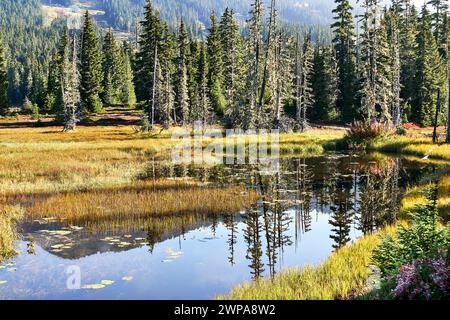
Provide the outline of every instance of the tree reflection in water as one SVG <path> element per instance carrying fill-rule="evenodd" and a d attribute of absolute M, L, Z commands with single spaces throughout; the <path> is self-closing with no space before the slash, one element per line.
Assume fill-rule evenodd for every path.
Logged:
<path fill-rule="evenodd" d="M 333 249 L 339 249 L 351 240 L 350 233 L 354 226 L 366 234 L 395 221 L 399 209 L 402 189 L 399 185 L 401 161 L 397 159 L 374 162 L 361 161 L 352 163 L 352 157 L 329 157 L 317 159 L 294 159 L 282 160 L 278 171 L 265 176 L 257 165 L 216 166 L 210 168 L 189 166 L 173 172 L 189 172 L 191 178 L 195 178 L 205 182 L 213 183 L 242 184 L 258 190 L 261 195 L 261 201 L 250 210 L 246 211 L 243 215 L 245 226 L 242 230 L 247 247 L 247 256 L 253 279 L 259 278 L 266 270 L 272 277 L 276 272 L 276 268 L 283 256 L 283 247 L 300 243 L 302 235 L 312 230 L 312 214 L 328 214 L 331 231 L 329 236 L 333 241 Z M 234 216 L 224 216 L 224 224 L 229 232 L 227 241 L 229 248 L 228 262 L 233 265 L 235 261 L 235 247 L 239 230 Z M 292 223 L 295 227 L 293 236 L 288 233 Z M 289 215 L 294 210 L 294 215 Z"/>
<path fill-rule="evenodd" d="M 227 261 L 232 266 L 246 258 L 253 280 L 265 275 L 274 276 L 283 264 L 284 249 L 295 245 L 294 249 L 298 249 L 305 234 L 311 232 L 315 226 L 315 220 L 325 215 L 328 225 L 327 234 L 323 236 L 332 240 L 332 248 L 336 250 L 342 247 L 354 238 L 351 233 L 357 229 L 364 234 L 372 232 L 396 220 L 404 190 L 409 182 L 416 183 L 430 172 L 421 168 L 404 170 L 404 163 L 399 159 L 383 158 L 377 161 L 359 157 L 332 155 L 328 157 L 288 159 L 282 159 L 277 170 L 268 175 L 257 165 L 219 165 L 211 167 L 188 165 L 174 165 L 170 163 L 151 163 L 147 172 L 141 175 L 140 179 L 194 179 L 210 186 L 237 184 L 257 190 L 261 195 L 261 199 L 250 209 L 234 214 L 213 215 L 203 214 L 186 214 L 137 220 L 89 221 L 84 225 L 86 232 L 85 238 L 92 242 L 90 247 L 96 250 L 99 243 L 108 251 L 125 250 L 127 248 L 113 248 L 100 241 L 107 237 L 118 237 L 129 234 L 140 241 L 135 246 L 146 244 L 152 254 L 157 244 L 169 239 L 179 237 L 180 243 L 188 232 L 205 227 L 211 230 L 214 239 L 225 232 L 225 248 L 228 252 Z M 72 258 L 81 253 L 90 254 L 87 250 L 77 250 L 58 252 L 59 256 Z M 39 244 L 45 240 L 50 248 L 54 243 L 47 239 L 36 239 Z M 245 256 L 240 256 L 240 248 L 244 249 Z"/>

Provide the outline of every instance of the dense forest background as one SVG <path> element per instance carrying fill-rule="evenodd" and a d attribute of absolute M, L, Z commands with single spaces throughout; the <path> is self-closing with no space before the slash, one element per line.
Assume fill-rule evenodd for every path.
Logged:
<path fill-rule="evenodd" d="M 448 80 L 448 43 L 449 39 L 448 2 L 440 0 L 431 0 L 416 8 L 412 0 L 377 1 L 323 0 L 307 6 L 306 2 L 249 0 L 237 1 L 107 0 L 89 1 L 55 0 L 44 1 L 45 9 L 40 0 L 5 0 L 0 3 L 0 37 L 6 49 L 4 63 L 8 103 L 34 115 L 49 114 L 66 123 L 69 109 L 72 123 L 89 113 L 101 111 L 106 104 L 137 104 L 143 111 L 143 125 L 149 127 L 156 122 L 166 126 L 197 121 L 247 128 L 267 128 L 276 127 L 304 129 L 310 121 L 347 124 L 356 120 L 377 121 L 396 126 L 409 121 L 426 126 L 437 119 L 440 124 L 447 122 Z M 78 12 L 79 28 L 72 29 L 67 21 L 73 17 L 66 7 L 72 5 L 82 9 Z"/>

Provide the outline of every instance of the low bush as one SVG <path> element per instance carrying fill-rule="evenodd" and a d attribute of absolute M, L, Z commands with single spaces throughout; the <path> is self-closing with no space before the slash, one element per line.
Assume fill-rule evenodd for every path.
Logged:
<path fill-rule="evenodd" d="M 365 148 L 366 145 L 372 141 L 385 135 L 388 131 L 386 125 L 378 122 L 368 123 L 360 121 L 355 121 L 350 127 L 345 137 L 348 142 L 350 148 L 354 149 L 358 149 Z"/>
<path fill-rule="evenodd" d="M 449 299 L 450 275 L 448 249 L 450 245 L 450 235 L 449 228 L 441 227 L 437 203 L 438 193 L 437 185 L 425 189 L 426 203 L 417 206 L 412 211 L 412 220 L 410 226 L 399 226 L 396 236 L 387 236 L 383 238 L 381 244 L 374 250 L 373 260 L 380 269 L 382 277 L 382 288 L 377 296 L 388 299 Z"/>

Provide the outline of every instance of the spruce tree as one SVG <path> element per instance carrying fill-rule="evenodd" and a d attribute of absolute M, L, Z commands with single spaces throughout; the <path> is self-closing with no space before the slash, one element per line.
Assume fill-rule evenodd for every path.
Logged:
<path fill-rule="evenodd" d="M 362 63 L 361 72 L 361 86 L 359 92 L 361 100 L 362 114 L 368 124 L 374 121 L 382 121 L 388 123 L 392 120 L 390 110 L 390 102 L 392 98 L 391 69 L 389 65 L 389 45 L 387 37 L 387 32 L 386 21 L 381 19 L 380 11 L 378 0 L 364 0 L 362 6 L 365 11 L 363 15 L 363 24 L 362 28 L 363 32 L 361 46 L 361 59 Z"/>
<path fill-rule="evenodd" d="M 224 79 L 223 78 L 223 54 L 218 22 L 214 11 L 211 16 L 211 25 L 207 39 L 207 53 L 209 70 L 208 71 L 208 81 L 209 93 L 211 105 L 216 113 L 223 114 L 226 103 L 223 88 Z"/>
<path fill-rule="evenodd" d="M 208 83 L 208 66 L 207 51 L 206 44 L 202 42 L 199 55 L 197 74 L 197 79 L 196 98 L 193 106 L 193 110 L 191 116 L 193 121 L 200 121 L 204 126 L 210 123 L 211 117 L 211 105 L 209 100 Z"/>
<path fill-rule="evenodd" d="M 391 74 L 390 80 L 391 84 L 391 98 L 390 105 L 393 123 L 395 127 L 400 127 L 402 120 L 401 95 L 401 70 L 400 49 L 401 51 L 400 33 L 401 11 L 394 6 L 386 13 L 387 36 L 389 40 L 389 63 Z"/>
<path fill-rule="evenodd" d="M 188 60 L 190 52 L 190 47 L 189 41 L 184 22 L 181 19 L 178 35 L 178 56 L 176 60 L 176 106 L 177 112 L 181 119 L 180 119 L 183 125 L 187 125 L 190 121 L 189 116 L 189 101 L 188 78 Z"/>
<path fill-rule="evenodd" d="M 449 40 L 449 30 L 448 13 L 449 7 L 448 0 L 429 0 L 428 3 L 433 8 L 432 19 L 433 30 L 435 38 L 439 51 L 440 55 L 443 60 L 443 67 L 445 71 L 446 75 L 445 80 L 444 79 L 445 84 L 442 89 L 441 94 L 441 105 L 443 110 L 448 109 L 448 100 L 450 79 L 449 68 L 449 58 L 448 54 Z M 447 129 L 447 141 L 450 142 L 450 129 Z M 450 124 L 450 107 L 449 109 L 447 119 Z M 449 124 L 448 128 L 450 128 Z"/>
<path fill-rule="evenodd" d="M 48 112 L 56 115 L 56 119 L 59 123 L 63 121 L 63 116 L 64 112 L 63 107 L 64 103 L 63 102 L 61 83 L 63 77 L 65 60 L 70 45 L 68 35 L 68 31 L 69 30 L 65 29 L 61 36 L 59 43 L 57 52 L 53 55 L 49 70 L 47 84 L 47 90 L 45 100 L 45 106 L 44 110 Z"/>
<path fill-rule="evenodd" d="M 332 49 L 325 47 L 317 47 L 314 54 L 313 71 L 311 83 L 315 100 L 313 106 L 308 112 L 310 120 L 319 121 L 328 121 L 335 120 L 337 114 L 335 106 L 338 90 L 337 86 L 338 82 L 335 72 L 336 72 L 337 64 Z"/>
<path fill-rule="evenodd" d="M 156 100 L 157 118 L 160 124 L 162 124 L 163 128 L 168 128 L 176 117 L 175 110 L 175 92 L 173 86 L 173 75 L 175 72 L 175 67 L 173 63 L 176 55 L 176 45 L 173 33 L 171 33 L 167 24 L 163 22 L 161 30 L 161 34 L 159 46 L 160 46 L 160 53 L 157 57 L 158 62 L 157 66 L 158 74 L 158 86 L 156 86 Z"/>
<path fill-rule="evenodd" d="M 276 77 L 277 74 L 274 69 L 276 56 L 275 52 L 277 45 L 277 19 L 276 0 L 271 0 L 270 11 L 268 23 L 267 38 L 265 44 L 264 67 L 262 73 L 262 83 L 259 92 L 257 111 L 257 119 L 256 121 L 258 128 L 262 128 L 272 124 L 276 100 L 276 91 L 278 79 Z M 265 109 L 265 97 L 268 96 L 270 104 Z"/>
<path fill-rule="evenodd" d="M 119 47 L 110 27 L 104 38 L 103 47 L 103 87 L 102 100 L 104 104 L 111 105 L 122 103 L 120 96 L 123 82 L 124 68 L 120 47 Z"/>
<path fill-rule="evenodd" d="M 78 61 L 77 40 L 75 35 L 73 35 L 72 44 L 67 46 L 67 50 L 65 50 L 63 57 L 63 71 L 61 81 L 61 88 L 63 105 L 63 109 L 62 120 L 63 118 L 64 131 L 71 131 L 75 130 L 78 119 L 77 116 L 80 110 L 80 101 L 81 101 L 79 88 L 80 84 L 80 79 L 78 67 Z M 65 38 L 69 39 L 71 38 L 67 37 Z"/>
<path fill-rule="evenodd" d="M 391 50 L 390 43 L 397 41 L 393 39 L 388 40 L 388 20 L 389 16 L 385 13 L 381 18 L 380 25 L 376 28 L 375 57 L 376 66 L 375 70 L 376 100 L 376 106 L 379 111 L 378 120 L 379 120 L 389 126 L 392 126 L 392 104 L 397 102 L 400 84 L 397 81 L 397 74 L 393 77 L 393 66 L 397 67 L 398 62 L 396 57 L 397 53 L 395 48 Z M 395 85 L 393 84 L 392 80 L 396 81 Z"/>
<path fill-rule="evenodd" d="M 436 41 L 432 31 L 432 21 L 428 9 L 424 6 L 421 13 L 418 38 L 418 52 L 416 64 L 417 68 L 415 87 L 415 99 L 412 112 L 412 120 L 423 126 L 428 126 L 434 123 L 433 119 L 436 112 L 437 93 L 438 89 L 444 92 L 445 76 L 445 71 L 443 67 L 443 61 L 440 55 Z"/>
<path fill-rule="evenodd" d="M 5 50 L 2 43 L 1 38 L 0 41 L 0 115 L 6 115 L 8 111 L 9 107 L 9 102 L 7 94 L 8 88 L 7 74 L 6 61 Z"/>
<path fill-rule="evenodd" d="M 134 84 L 133 80 L 132 59 L 132 49 L 126 41 L 121 48 L 121 55 L 122 75 L 121 74 L 122 81 L 120 91 L 120 99 L 121 103 L 131 106 L 136 104 L 136 97 Z"/>
<path fill-rule="evenodd" d="M 417 42 L 416 40 L 418 31 L 417 20 L 418 22 L 417 12 L 410 0 L 398 0 L 398 2 L 394 8 L 395 12 L 400 13 L 399 21 L 400 53 L 401 71 L 400 75 L 401 89 L 401 99 L 403 106 L 403 120 L 407 120 L 411 118 L 411 106 L 413 102 L 415 94 L 415 77 L 417 72 L 416 67 Z"/>
<path fill-rule="evenodd" d="M 162 30 L 161 21 L 158 12 L 153 8 L 152 1 L 148 0 L 145 9 L 144 18 L 141 22 L 141 32 L 139 42 L 139 50 L 136 61 L 135 84 L 138 100 L 143 102 L 144 112 L 144 122 L 148 122 L 153 126 L 155 119 L 155 113 L 157 106 L 158 92 L 160 83 L 159 64 L 158 58 L 164 54 L 161 51 L 161 38 Z"/>
<path fill-rule="evenodd" d="M 250 20 L 247 22 L 249 26 L 248 51 L 248 58 L 249 72 L 246 91 L 247 101 L 243 115 L 243 129 L 254 129 L 257 124 L 257 108 L 259 95 L 261 52 L 262 22 L 261 20 L 263 16 L 263 4 L 261 0 L 255 0 L 252 5 L 251 16 Z"/>
<path fill-rule="evenodd" d="M 333 10 L 335 22 L 332 25 L 334 35 L 333 42 L 338 68 L 338 95 L 336 103 L 343 123 L 349 123 L 356 117 L 357 113 L 355 101 L 357 86 L 356 61 L 355 34 L 353 17 L 352 12 L 353 8 L 348 0 L 335 0 L 337 7 Z"/>
<path fill-rule="evenodd" d="M 84 109 L 90 112 L 97 112 L 101 111 L 103 107 L 100 99 L 100 95 L 102 92 L 102 88 L 101 84 L 103 79 L 102 64 L 102 57 L 99 38 L 95 29 L 94 23 L 87 10 L 84 16 L 84 24 L 82 34 L 80 62 L 81 84 L 81 100 Z"/>
<path fill-rule="evenodd" d="M 297 88 L 296 101 L 297 105 L 296 116 L 296 130 L 305 131 L 308 127 L 308 121 L 307 117 L 309 110 L 314 105 L 314 94 L 311 81 L 312 79 L 313 69 L 314 49 L 312 45 L 311 35 L 310 31 L 306 36 L 297 58 L 296 77 Z"/>
<path fill-rule="evenodd" d="M 225 119 L 225 125 L 233 127 L 239 127 L 242 125 L 241 120 L 241 110 L 239 110 L 241 96 L 242 96 L 245 84 L 245 74 L 246 72 L 244 64 L 244 42 L 241 36 L 239 25 L 236 19 L 233 10 L 226 8 L 222 17 L 220 24 L 220 29 L 222 44 L 224 67 L 224 87 L 225 97 L 227 102 L 224 113 Z"/>

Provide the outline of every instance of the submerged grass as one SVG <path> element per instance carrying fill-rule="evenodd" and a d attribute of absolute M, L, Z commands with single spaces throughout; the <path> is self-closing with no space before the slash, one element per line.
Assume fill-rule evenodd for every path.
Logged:
<path fill-rule="evenodd" d="M 16 231 L 16 225 L 18 221 L 22 218 L 23 214 L 22 210 L 18 207 L 7 206 L 3 207 L 0 207 L 0 263 L 4 260 L 10 258 L 16 254 L 16 251 L 14 245 L 14 241 L 17 239 L 18 235 Z"/>
<path fill-rule="evenodd" d="M 327 260 L 316 267 L 310 266 L 299 269 L 289 269 L 282 272 L 272 279 L 264 279 L 251 283 L 245 283 L 233 289 L 229 294 L 217 297 L 219 299 L 244 300 L 321 300 L 346 299 L 355 293 L 355 288 L 363 288 L 369 275 L 368 265 L 370 265 L 372 252 L 380 241 L 377 234 L 372 234 L 360 238 L 350 245 L 342 248 L 332 254 Z M 384 233 L 393 234 L 396 227 L 389 227 L 381 231 Z"/>

